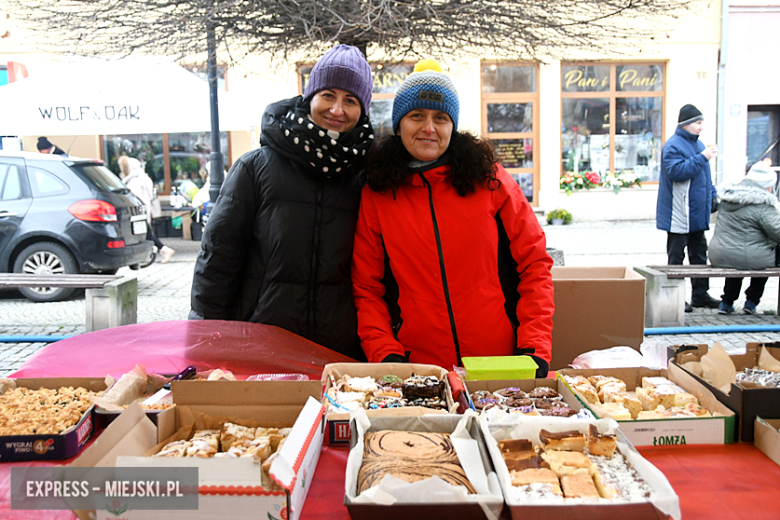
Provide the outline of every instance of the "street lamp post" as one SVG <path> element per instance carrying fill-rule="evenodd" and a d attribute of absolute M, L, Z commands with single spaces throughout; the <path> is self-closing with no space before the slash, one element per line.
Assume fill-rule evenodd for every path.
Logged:
<path fill-rule="evenodd" d="M 210 102 L 211 130 L 211 139 L 212 143 L 210 157 L 210 188 L 209 192 L 210 200 L 213 205 L 216 202 L 219 195 L 224 176 L 223 156 L 221 152 L 221 145 L 219 125 L 217 68 L 216 52 L 217 54 L 215 27 L 213 23 L 209 22 L 207 29 L 207 47 L 208 51 L 207 64 L 207 73 L 209 86 Z"/>

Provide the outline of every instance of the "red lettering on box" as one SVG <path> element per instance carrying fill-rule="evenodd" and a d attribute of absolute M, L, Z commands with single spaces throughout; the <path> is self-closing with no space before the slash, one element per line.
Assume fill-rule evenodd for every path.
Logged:
<path fill-rule="evenodd" d="M 93 415 L 89 414 L 84 421 L 81 426 L 78 427 L 77 432 L 77 441 L 80 446 L 89 436 L 92 430 L 92 416 Z"/>
<path fill-rule="evenodd" d="M 335 440 L 340 441 L 349 441 L 351 437 L 349 423 L 345 422 L 340 423 L 335 423 Z"/>

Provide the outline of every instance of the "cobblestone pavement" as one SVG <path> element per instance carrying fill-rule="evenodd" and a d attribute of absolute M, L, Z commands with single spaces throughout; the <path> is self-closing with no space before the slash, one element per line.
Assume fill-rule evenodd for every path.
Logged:
<path fill-rule="evenodd" d="M 545 226 L 549 246 L 563 250 L 566 266 L 632 266 L 666 264 L 666 233 L 655 229 L 654 221 L 577 223 L 567 226 Z M 163 238 L 163 242 L 177 251 L 168 265 L 157 263 L 136 272 L 124 267 L 118 274 L 138 276 L 138 323 L 185 319 L 190 309 L 190 293 L 194 261 L 200 248 L 200 242 L 174 238 Z M 64 302 L 38 303 L 27 300 L 17 290 L 0 290 L 0 336 L 45 335 L 73 335 L 84 333 L 85 315 L 84 291 L 80 291 Z M 780 324 L 776 311 L 778 294 L 778 278 L 770 278 L 756 316 L 740 315 L 745 292 L 735 304 L 738 313 L 727 316 L 718 315 L 716 309 L 696 309 L 686 316 L 685 326 L 750 325 Z M 718 341 L 730 352 L 740 352 L 749 341 L 780 341 L 780 333 L 719 333 L 715 334 L 687 334 L 647 336 L 666 345 L 698 343 L 713 344 Z M 49 343 L 0 342 L 0 376 L 14 371 L 32 355 Z M 710 294 L 718 299 L 722 295 L 723 279 L 712 279 Z"/>

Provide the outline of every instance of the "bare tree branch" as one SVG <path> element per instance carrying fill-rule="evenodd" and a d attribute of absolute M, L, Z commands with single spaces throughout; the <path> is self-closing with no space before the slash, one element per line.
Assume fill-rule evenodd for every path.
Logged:
<path fill-rule="evenodd" d="M 91 55 L 125 56 L 136 53 L 159 54 L 182 58 L 203 53 L 205 49 L 205 26 L 213 23 L 222 57 L 234 63 L 251 54 L 265 53 L 284 62 L 292 55 L 317 55 L 335 43 L 345 43 L 400 60 L 411 57 L 428 56 L 440 58 L 457 55 L 485 56 L 486 52 L 496 59 L 564 58 L 576 51 L 586 50 L 601 54 L 636 51 L 665 31 L 669 22 L 689 12 L 693 0 L 2 0 L 3 9 L 13 14 L 21 24 L 32 30 L 45 33 L 49 51 Z"/>

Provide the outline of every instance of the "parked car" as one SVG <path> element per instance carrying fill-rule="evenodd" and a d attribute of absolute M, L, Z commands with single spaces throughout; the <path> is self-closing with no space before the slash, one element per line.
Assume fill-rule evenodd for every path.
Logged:
<path fill-rule="evenodd" d="M 146 240 L 146 207 L 101 161 L 27 152 L 0 152 L 0 272 L 44 274 L 66 274 L 91 273 L 114 274 L 121 267 L 137 268 L 152 261 L 153 242 Z M 41 287 L 19 289 L 27 298 L 37 301 L 57 301 L 67 298 L 75 290 L 67 288 Z"/>

